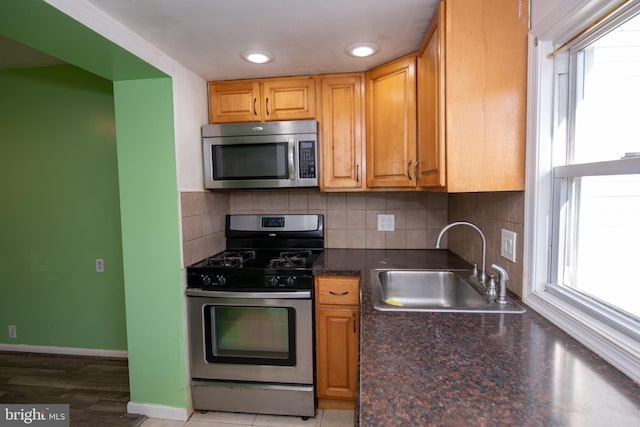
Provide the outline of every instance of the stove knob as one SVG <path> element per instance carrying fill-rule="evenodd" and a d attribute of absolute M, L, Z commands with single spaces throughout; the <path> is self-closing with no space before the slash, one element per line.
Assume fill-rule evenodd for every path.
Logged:
<path fill-rule="evenodd" d="M 279 282 L 279 278 L 278 276 L 274 276 L 269 279 L 269 282 L 270 286 L 274 287 L 278 287 Z"/>
<path fill-rule="evenodd" d="M 223 275 L 219 275 L 215 278 L 217 278 L 217 284 L 221 286 L 225 285 L 226 283 L 226 279 Z"/>
<path fill-rule="evenodd" d="M 286 279 L 286 283 L 288 287 L 293 287 L 295 282 L 295 277 L 289 277 Z"/>
<path fill-rule="evenodd" d="M 211 283 L 211 279 L 209 275 L 205 274 L 203 275 L 201 275 L 202 284 L 206 285 L 210 285 Z"/>

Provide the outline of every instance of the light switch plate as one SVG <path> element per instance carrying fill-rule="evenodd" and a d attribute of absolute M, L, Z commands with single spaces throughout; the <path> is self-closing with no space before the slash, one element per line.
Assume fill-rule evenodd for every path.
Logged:
<path fill-rule="evenodd" d="M 379 214 L 378 217 L 378 225 L 377 230 L 380 231 L 394 231 L 395 229 L 395 215 L 385 215 Z"/>
<path fill-rule="evenodd" d="M 501 232 L 501 256 L 506 259 L 515 263 L 516 261 L 516 241 L 517 233 L 502 229 Z"/>

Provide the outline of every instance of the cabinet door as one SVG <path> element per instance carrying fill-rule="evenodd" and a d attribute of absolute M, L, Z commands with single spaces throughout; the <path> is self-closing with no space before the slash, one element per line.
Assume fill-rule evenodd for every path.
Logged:
<path fill-rule="evenodd" d="M 262 85 L 262 97 L 264 116 L 264 120 L 281 120 L 312 119 L 316 117 L 315 106 L 315 80 L 311 77 L 298 79 L 275 79 L 263 80 Z"/>
<path fill-rule="evenodd" d="M 242 81 L 214 82 L 208 82 L 209 96 L 209 115 L 210 123 L 242 122 L 251 121 L 261 121 L 261 104 L 259 99 L 260 91 L 259 81 L 247 80 Z"/>
<path fill-rule="evenodd" d="M 372 188 L 415 187 L 414 171 L 416 150 L 416 80 L 415 71 L 416 55 L 410 55 L 366 72 L 367 172 L 367 186 Z"/>
<path fill-rule="evenodd" d="M 494 191 L 516 191 L 524 189 L 526 120 L 528 1 L 488 1 L 446 0 L 446 56 L 447 188 L 449 192 Z"/>
<path fill-rule="evenodd" d="M 445 186 L 445 126 L 444 119 L 445 95 L 444 86 L 445 82 L 444 57 L 445 52 L 444 47 L 444 14 L 445 2 L 441 1 L 438 9 L 429 28 L 418 56 L 417 68 L 418 131 L 418 152 L 417 157 L 419 161 L 418 172 L 418 185 L 423 188 L 441 188 Z"/>
<path fill-rule="evenodd" d="M 322 108 L 321 119 L 322 143 L 322 175 L 321 190 L 326 191 L 362 190 L 363 152 L 364 98 L 363 88 L 364 82 L 363 73 L 362 74 L 344 75 L 326 76 L 322 78 L 321 86 Z"/>
<path fill-rule="evenodd" d="M 321 306 L 317 312 L 317 326 L 318 330 L 317 343 L 318 360 L 317 371 L 317 397 L 321 397 L 348 399 L 355 399 L 358 361 L 358 310 L 354 308 L 326 308 Z"/>

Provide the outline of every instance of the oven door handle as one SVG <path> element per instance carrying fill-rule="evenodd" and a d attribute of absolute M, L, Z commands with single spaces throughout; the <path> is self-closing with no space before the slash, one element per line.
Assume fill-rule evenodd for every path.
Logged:
<path fill-rule="evenodd" d="M 187 289 L 185 293 L 188 296 L 210 297 L 215 298 L 232 298 L 255 299 L 311 299 L 311 291 L 301 290 L 303 291 L 265 292 L 243 292 L 221 291 L 214 291 L 191 289 Z"/>

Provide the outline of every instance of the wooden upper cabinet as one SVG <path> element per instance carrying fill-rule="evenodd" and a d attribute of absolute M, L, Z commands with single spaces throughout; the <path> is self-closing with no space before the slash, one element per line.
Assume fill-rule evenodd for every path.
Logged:
<path fill-rule="evenodd" d="M 354 74 L 327 75 L 321 77 L 321 88 L 322 110 L 320 115 L 321 147 L 321 156 L 322 170 L 320 186 L 322 191 L 363 191 L 364 151 L 364 73 Z"/>
<path fill-rule="evenodd" d="M 221 123 L 255 121 L 311 119 L 316 118 L 315 81 L 314 77 L 302 77 L 298 78 L 280 78 L 256 80 L 244 80 L 213 82 L 209 82 L 209 113 L 210 123 Z"/>
<path fill-rule="evenodd" d="M 262 117 L 261 108 L 262 104 L 258 102 L 260 97 L 260 84 L 256 81 L 244 80 L 242 81 L 216 82 L 209 82 L 209 109 L 210 123 L 258 121 Z"/>
<path fill-rule="evenodd" d="M 312 119 L 316 117 L 315 104 L 315 81 L 313 77 L 295 79 L 291 78 L 262 80 L 262 93 L 264 105 L 263 120 L 281 120 Z"/>
<path fill-rule="evenodd" d="M 418 126 L 417 141 L 418 153 L 417 157 L 419 162 L 418 171 L 418 186 L 422 188 L 442 188 L 446 185 L 445 128 L 445 79 L 444 18 L 445 2 L 442 0 L 429 27 L 417 58 L 417 78 Z"/>
<path fill-rule="evenodd" d="M 436 132 L 435 137 L 445 139 L 446 157 L 446 191 L 452 192 L 497 191 L 516 191 L 524 189 L 526 120 L 528 0 L 490 0 L 470 2 L 466 0 L 445 0 L 440 3 L 441 11 L 435 18 L 441 28 L 439 34 L 445 36 L 444 53 L 446 76 L 441 72 L 445 87 L 444 104 L 444 132 Z M 442 117 L 438 116 L 433 120 L 442 124 Z M 438 115 L 443 111 L 439 108 L 435 108 Z"/>
<path fill-rule="evenodd" d="M 366 72 L 366 114 L 367 188 L 415 188 L 416 134 L 416 55 L 409 55 Z"/>

